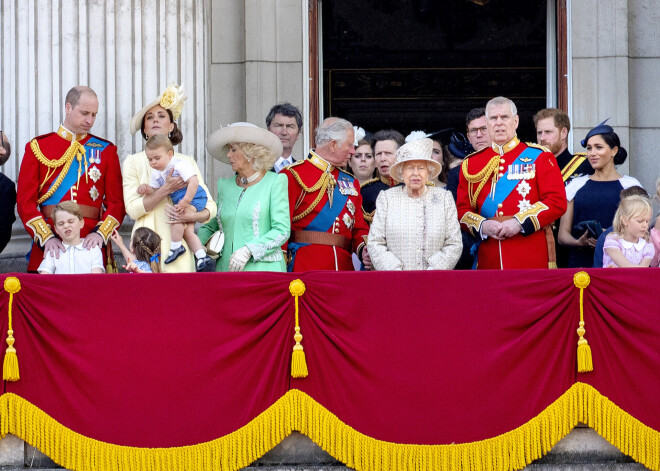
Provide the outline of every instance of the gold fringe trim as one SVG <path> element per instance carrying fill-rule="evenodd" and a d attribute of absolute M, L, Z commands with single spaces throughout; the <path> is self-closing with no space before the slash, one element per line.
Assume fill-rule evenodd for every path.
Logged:
<path fill-rule="evenodd" d="M 577 351 L 577 369 L 579 373 L 585 373 L 593 371 L 593 364 L 591 348 L 584 336 L 586 332 L 584 318 L 584 307 L 583 298 L 584 290 L 590 285 L 590 277 L 586 272 L 582 271 L 574 274 L 574 283 L 576 287 L 580 289 L 579 305 L 580 317 L 579 326 L 576 331 L 579 337 Z"/>
<path fill-rule="evenodd" d="M 4 289 L 9 293 L 8 312 L 8 331 L 6 341 L 8 345 L 3 362 L 3 380 L 8 381 L 18 381 L 20 378 L 20 373 L 16 350 L 14 346 L 15 339 L 13 336 L 13 314 L 12 310 L 13 304 L 13 297 L 21 288 L 20 280 L 15 277 L 7 277 L 4 281 Z"/>
<path fill-rule="evenodd" d="M 2 436 L 10 432 L 39 449 L 60 465 L 76 471 L 135 469 L 176 470 L 187 469 L 204 470 L 219 469 L 233 471 L 247 466 L 279 443 L 293 431 L 300 431 L 334 457 L 357 471 L 410 471 L 419 470 L 500 471 L 520 469 L 546 454 L 579 423 L 585 423 L 624 453 L 650 469 L 660 471 L 660 432 L 650 428 L 624 411 L 588 384 L 576 383 L 535 418 L 513 430 L 495 437 L 471 443 L 436 445 L 397 444 L 368 437 L 347 425 L 308 395 L 299 390 L 290 390 L 268 409 L 237 431 L 209 442 L 181 447 L 150 449 L 113 445 L 82 436 L 63 426 L 31 403 L 14 394 L 8 393 L 0 397 L 0 424 Z"/>

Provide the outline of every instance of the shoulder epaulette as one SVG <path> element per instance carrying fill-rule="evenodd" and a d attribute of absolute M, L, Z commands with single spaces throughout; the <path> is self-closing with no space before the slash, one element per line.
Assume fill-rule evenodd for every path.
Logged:
<path fill-rule="evenodd" d="M 374 178 L 369 180 L 368 180 L 361 184 L 360 187 L 362 188 L 373 183 L 381 181 L 380 180 L 380 178 Z"/>
<path fill-rule="evenodd" d="M 295 161 L 295 162 L 291 164 L 284 167 L 285 168 L 290 168 L 295 167 L 302 164 L 306 161 L 306 159 L 302 159 L 302 160 Z"/>
<path fill-rule="evenodd" d="M 585 152 L 579 152 L 572 154 L 575 156 L 586 157 L 587 155 L 587 153 Z"/>
<path fill-rule="evenodd" d="M 527 142 L 526 143 L 527 146 L 537 148 L 543 151 L 544 152 L 551 152 L 549 148 L 546 147 L 535 143 Z"/>
<path fill-rule="evenodd" d="M 490 146 L 488 146 L 478 151 L 475 151 L 467 155 L 466 156 L 463 160 L 470 158 L 470 157 L 482 152 L 485 150 L 490 148 Z"/>
<path fill-rule="evenodd" d="M 32 140 L 39 140 L 48 137 L 52 135 L 57 134 L 56 132 L 48 132 L 50 133 L 43 134 L 39 136 L 33 138 Z"/>
<path fill-rule="evenodd" d="M 114 144 L 110 141 L 104 138 L 91 134 L 87 134 L 90 138 L 94 138 L 100 141 L 102 141 L 114 146 Z"/>
<path fill-rule="evenodd" d="M 341 172 L 349 176 L 354 179 L 355 179 L 355 176 L 351 173 L 347 171 L 340 168 L 338 168 L 336 169 L 340 171 L 338 172 Z"/>

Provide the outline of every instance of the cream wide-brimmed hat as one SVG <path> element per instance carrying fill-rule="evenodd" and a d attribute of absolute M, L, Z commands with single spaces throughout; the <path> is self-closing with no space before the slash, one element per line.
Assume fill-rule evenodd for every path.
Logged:
<path fill-rule="evenodd" d="M 273 152 L 277 158 L 282 155 L 283 147 L 281 140 L 274 133 L 250 123 L 244 122 L 238 122 L 230 124 L 215 131 L 209 136 L 207 143 L 207 151 L 216 159 L 226 163 L 230 163 L 227 155 L 229 143 L 248 143 L 261 145 Z"/>
<path fill-rule="evenodd" d="M 401 172 L 405 163 L 416 161 L 422 161 L 427 162 L 430 166 L 430 172 L 427 180 L 434 180 L 440 173 L 443 167 L 438 162 L 432 159 L 433 145 L 433 141 L 429 138 L 421 138 L 405 144 L 400 147 L 396 153 L 396 161 L 392 166 L 390 170 L 390 174 L 392 178 L 398 181 L 403 181 Z"/>
<path fill-rule="evenodd" d="M 183 84 L 179 86 L 175 83 L 171 83 L 158 98 L 146 105 L 131 118 L 130 127 L 130 133 L 135 134 L 142 129 L 142 122 L 145 115 L 150 109 L 157 105 L 161 105 L 164 109 L 172 111 L 173 121 L 176 121 L 180 117 L 183 105 L 187 97 L 184 91 Z"/>

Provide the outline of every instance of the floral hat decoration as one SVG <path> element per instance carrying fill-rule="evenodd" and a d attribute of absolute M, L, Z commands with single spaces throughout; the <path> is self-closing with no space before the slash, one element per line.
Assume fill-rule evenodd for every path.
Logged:
<path fill-rule="evenodd" d="M 160 96 L 150 103 L 146 105 L 132 117 L 130 124 L 130 131 L 133 135 L 142 129 L 142 122 L 145 115 L 150 109 L 157 105 L 161 105 L 164 109 L 172 111 L 173 121 L 176 121 L 180 117 L 184 103 L 187 97 L 184 90 L 183 84 L 179 85 L 173 82 L 166 88 Z"/>

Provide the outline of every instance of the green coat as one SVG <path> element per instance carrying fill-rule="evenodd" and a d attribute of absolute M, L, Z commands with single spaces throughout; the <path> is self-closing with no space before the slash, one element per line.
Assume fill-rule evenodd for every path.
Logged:
<path fill-rule="evenodd" d="M 286 271 L 286 266 L 281 247 L 288 240 L 290 233 L 290 224 L 288 190 L 286 175 L 267 172 L 258 183 L 245 189 L 238 186 L 234 177 L 218 180 L 217 202 L 218 208 L 217 217 L 199 228 L 198 235 L 204 245 L 221 224 L 225 235 L 225 240 L 222 254 L 217 260 L 216 271 L 228 272 L 229 260 L 233 252 L 246 245 L 250 250 L 252 255 L 243 271 Z"/>

